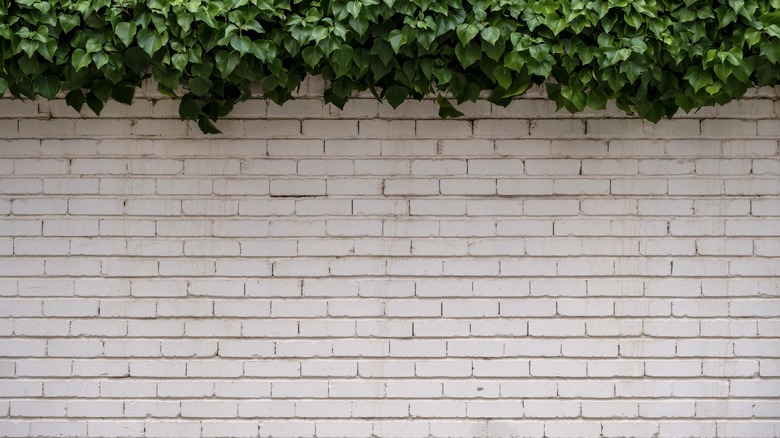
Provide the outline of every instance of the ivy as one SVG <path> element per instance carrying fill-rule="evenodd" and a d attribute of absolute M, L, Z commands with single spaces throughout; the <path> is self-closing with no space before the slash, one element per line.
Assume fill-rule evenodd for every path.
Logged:
<path fill-rule="evenodd" d="M 204 132 L 218 132 L 212 123 L 228 114 L 236 103 L 250 97 L 250 84 L 261 83 L 266 97 L 280 104 L 289 99 L 307 74 L 320 74 L 329 82 L 324 99 L 341 108 L 355 91 L 367 90 L 396 107 L 405 100 L 436 96 L 442 118 L 462 115 L 451 102 L 475 101 L 485 89 L 490 92 L 490 101 L 503 106 L 535 84 L 547 83 L 548 96 L 561 108 L 574 112 L 588 108 L 603 109 L 610 100 L 623 110 L 655 122 L 683 110 L 724 103 L 740 97 L 751 87 L 780 84 L 780 0 L 248 0 L 0 0 L 0 95 L 7 90 L 16 98 L 52 98 L 64 91 L 67 104 L 80 111 L 85 104 L 98 114 L 108 99 L 130 104 L 136 88 L 151 75 L 162 93 L 181 99 L 180 117 L 196 121 Z"/>

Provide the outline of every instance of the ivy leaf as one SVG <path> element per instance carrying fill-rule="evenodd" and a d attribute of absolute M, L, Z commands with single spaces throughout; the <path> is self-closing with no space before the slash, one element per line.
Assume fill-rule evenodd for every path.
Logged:
<path fill-rule="evenodd" d="M 178 111 L 181 119 L 186 120 L 197 120 L 201 114 L 201 109 L 198 107 L 193 95 L 189 93 L 182 97 L 179 107 Z"/>
<path fill-rule="evenodd" d="M 38 41 L 24 39 L 19 42 L 19 46 L 26 54 L 30 58 L 34 57 L 35 53 L 38 49 L 40 42 Z"/>
<path fill-rule="evenodd" d="M 407 42 L 405 36 L 402 31 L 397 29 L 393 29 L 388 35 L 387 40 L 389 42 L 392 49 L 395 54 L 398 54 L 401 46 Z"/>
<path fill-rule="evenodd" d="M 462 112 L 454 108 L 452 104 L 445 98 L 439 94 L 436 99 L 439 106 L 439 115 L 441 118 L 460 117 L 464 115 Z"/>
<path fill-rule="evenodd" d="M 712 84 L 712 79 L 711 75 L 704 71 L 698 66 L 693 66 L 684 77 L 693 87 L 695 92 L 697 92 L 703 88 L 707 87 L 708 85 Z"/>
<path fill-rule="evenodd" d="M 353 17 L 359 17 L 362 6 L 362 2 L 361 4 L 360 1 L 353 1 L 355 0 L 348 2 L 346 6 L 346 11 Z"/>
<path fill-rule="evenodd" d="M 394 109 L 398 107 L 405 100 L 408 95 L 408 89 L 403 86 L 396 85 L 388 88 L 385 93 L 385 96 L 388 102 Z"/>
<path fill-rule="evenodd" d="M 85 98 L 84 94 L 81 89 L 75 89 L 67 93 L 65 100 L 67 105 L 75 109 L 76 111 L 81 112 L 82 107 L 85 102 Z"/>
<path fill-rule="evenodd" d="M 758 18 L 765 26 L 773 25 L 780 26 L 780 11 L 773 12 L 767 13 Z"/>
<path fill-rule="evenodd" d="M 189 90 L 197 96 L 202 96 L 209 92 L 212 85 L 211 81 L 205 78 L 196 77 L 189 80 L 188 86 Z"/>
<path fill-rule="evenodd" d="M 774 39 L 776 40 L 769 40 L 763 41 L 760 45 L 760 51 L 761 55 L 774 64 L 780 60 L 780 40 Z"/>
<path fill-rule="evenodd" d="M 127 22 L 121 22 L 116 25 L 114 29 L 114 33 L 125 46 L 128 47 L 130 46 L 136 33 L 136 28 L 135 23 Z"/>
<path fill-rule="evenodd" d="M 92 60 L 94 63 L 96 68 L 100 69 L 104 66 L 109 62 L 109 58 L 107 54 L 101 51 L 97 52 L 92 54 Z"/>
<path fill-rule="evenodd" d="M 79 48 L 74 50 L 71 56 L 71 62 L 75 70 L 78 71 L 87 66 L 92 62 L 92 55 L 87 53 L 85 50 Z"/>
<path fill-rule="evenodd" d="M 82 22 L 79 16 L 74 14 L 74 15 L 62 13 L 58 15 L 58 21 L 64 33 L 68 33 L 71 30 L 78 26 Z"/>
<path fill-rule="evenodd" d="M 731 74 L 733 69 L 731 65 L 723 63 L 724 64 L 718 64 L 714 66 L 714 71 L 716 75 L 721 81 L 726 82 Z"/>
<path fill-rule="evenodd" d="M 506 54 L 504 58 L 504 66 L 514 71 L 521 72 L 526 62 L 522 54 L 517 52 L 511 52 Z"/>
<path fill-rule="evenodd" d="M 134 46 L 129 48 L 124 52 L 123 57 L 124 61 L 134 72 L 139 73 L 145 70 L 149 66 L 150 58 L 145 51 L 141 48 L 137 46 Z"/>
<path fill-rule="evenodd" d="M 496 43 L 500 37 L 500 29 L 493 27 L 484 27 L 481 32 L 480 35 L 483 40 L 491 44 L 491 45 Z"/>
<path fill-rule="evenodd" d="M 240 61 L 240 56 L 238 52 L 229 52 L 222 50 L 217 53 L 215 59 L 217 67 L 221 74 L 223 78 L 227 78 L 234 70 Z"/>
<path fill-rule="evenodd" d="M 456 33 L 462 45 L 465 46 L 480 32 L 476 25 L 465 23 L 457 26 Z"/>
<path fill-rule="evenodd" d="M 251 48 L 250 46 L 249 52 L 253 55 L 258 59 L 264 62 L 269 62 L 276 57 L 276 47 L 272 41 L 264 40 L 253 41 Z"/>
<path fill-rule="evenodd" d="M 171 58 L 171 63 L 178 71 L 183 72 L 187 65 L 189 61 L 189 55 L 182 53 L 176 53 Z"/>
<path fill-rule="evenodd" d="M 96 96 L 93 92 L 89 92 L 86 96 L 86 102 L 89 108 L 97 115 L 99 115 L 103 108 L 104 102 Z"/>
<path fill-rule="evenodd" d="M 33 87 L 34 91 L 43 97 L 50 100 L 55 98 L 61 87 L 62 82 L 56 77 L 49 75 L 40 75 L 34 80 Z"/>
<path fill-rule="evenodd" d="M 311 39 L 315 44 L 324 39 L 328 37 L 328 31 L 325 27 L 321 26 L 317 26 L 312 30 L 311 35 Z"/>
<path fill-rule="evenodd" d="M 603 91 L 599 89 L 592 89 L 588 94 L 586 100 L 586 105 L 590 108 L 597 110 L 601 110 L 605 109 L 608 98 L 607 94 Z"/>
<path fill-rule="evenodd" d="M 301 53 L 304 60 L 307 65 L 314 69 L 321 59 L 323 55 L 322 51 L 317 47 L 312 46 L 308 46 L 303 49 Z"/>
<path fill-rule="evenodd" d="M 508 69 L 501 65 L 497 65 L 492 71 L 493 74 L 497 82 L 502 88 L 506 89 L 510 87 L 512 83 L 512 79 Z"/>
<path fill-rule="evenodd" d="M 629 82 L 633 82 L 641 75 L 645 68 L 633 62 L 625 62 L 620 65 L 619 72 L 626 74 L 627 78 L 628 78 Z"/>
<path fill-rule="evenodd" d="M 248 52 L 249 52 L 252 47 L 252 42 L 250 38 L 246 36 L 242 36 L 234 35 L 229 44 L 242 56 Z"/>
<path fill-rule="evenodd" d="M 137 37 L 138 46 L 142 48 L 149 56 L 153 56 L 165 43 L 168 40 L 154 30 L 148 28 L 144 28 L 138 32 Z"/>
<path fill-rule="evenodd" d="M 458 43 L 455 48 L 455 52 L 456 56 L 464 68 L 471 65 L 481 58 L 481 51 L 479 47 L 475 44 L 470 44 L 464 47 Z"/>
<path fill-rule="evenodd" d="M 134 97 L 135 88 L 132 84 L 126 83 L 122 83 L 120 84 L 116 84 L 112 87 L 111 98 L 116 101 L 127 105 L 131 105 Z"/>
<path fill-rule="evenodd" d="M 353 51 L 352 47 L 344 45 L 337 50 L 333 52 L 333 55 L 331 59 L 331 63 L 333 66 L 337 77 L 345 75 L 350 69 L 352 65 L 353 61 Z"/>
<path fill-rule="evenodd" d="M 221 134 L 222 132 L 212 123 L 208 119 L 204 117 L 200 117 L 197 122 L 198 127 L 200 128 L 203 133 L 208 134 Z"/>
<path fill-rule="evenodd" d="M 369 18 L 361 16 L 362 17 L 353 18 L 355 17 L 349 19 L 349 24 L 351 28 L 356 31 L 358 35 L 363 36 L 367 31 L 370 25 Z"/>

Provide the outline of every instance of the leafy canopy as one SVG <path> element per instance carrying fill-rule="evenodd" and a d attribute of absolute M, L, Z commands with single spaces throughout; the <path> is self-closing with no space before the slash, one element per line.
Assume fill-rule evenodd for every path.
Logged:
<path fill-rule="evenodd" d="M 442 117 L 462 115 L 444 96 L 459 102 L 475 101 L 483 90 L 490 90 L 490 101 L 503 106 L 535 84 L 547 83 L 549 98 L 574 113 L 588 107 L 601 110 L 612 99 L 622 109 L 652 121 L 703 106 L 721 104 L 742 96 L 749 87 L 780 84 L 780 0 L 172 0 L 0 0 L 0 95 L 7 90 L 16 97 L 53 99 L 59 92 L 67 92 L 66 103 L 80 111 L 85 103 L 98 114 L 109 99 L 130 104 L 136 87 L 151 74 L 163 93 L 180 99 L 180 117 L 196 121 L 204 132 L 218 132 L 212 122 L 228 114 L 236 103 L 250 97 L 250 84 L 261 82 L 266 97 L 277 103 L 286 102 L 307 74 L 321 74 L 330 82 L 324 99 L 341 108 L 353 92 L 366 89 L 395 107 L 407 99 L 436 95 Z"/>

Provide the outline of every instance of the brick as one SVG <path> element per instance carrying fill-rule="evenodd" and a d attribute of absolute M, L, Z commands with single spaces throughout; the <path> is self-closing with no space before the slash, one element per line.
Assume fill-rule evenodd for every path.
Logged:
<path fill-rule="evenodd" d="M 199 421 L 188 421 L 154 422 L 147 421 L 144 425 L 145 434 L 149 437 L 162 438 L 174 437 L 182 435 L 188 435 L 199 434 L 201 430 L 201 425 Z"/>
<path fill-rule="evenodd" d="M 198 194 L 203 195 L 208 195 L 212 193 L 213 189 L 212 181 L 208 180 L 192 179 L 180 179 L 158 179 L 156 183 L 157 191 L 158 194 L 169 195 L 194 195 Z M 220 193 L 220 188 L 216 189 L 216 193 Z M 262 184 L 255 184 L 255 186 L 262 186 Z M 267 193 L 267 184 L 266 187 L 266 192 L 261 194 Z"/>
<path fill-rule="evenodd" d="M 553 194 L 554 182 L 550 179 L 539 179 L 535 178 L 531 179 L 505 179 L 499 178 L 497 181 L 497 193 L 500 195 L 549 195 Z"/>
<path fill-rule="evenodd" d="M 716 430 L 714 421 L 687 421 L 681 420 L 679 421 L 666 421 L 659 423 L 659 429 L 661 434 L 678 434 L 682 436 L 690 435 L 691 436 L 712 437 L 716 436 L 714 431 Z"/>
<path fill-rule="evenodd" d="M 283 180 L 279 180 L 271 180 L 270 187 L 270 194 L 273 196 L 294 196 L 296 197 L 307 196 L 326 195 L 326 180 L 297 180 L 289 179 Z"/>
<path fill-rule="evenodd" d="M 524 213 L 529 216 L 556 216 L 577 215 L 579 212 L 579 202 L 575 200 L 528 200 L 523 203 L 524 209 Z"/>
<path fill-rule="evenodd" d="M 611 193 L 615 195 L 662 195 L 667 193 L 668 180 L 658 179 L 622 179 L 616 178 L 611 181 Z"/>
<path fill-rule="evenodd" d="M 418 138 L 459 138 L 471 136 L 473 130 L 476 137 L 481 137 L 479 129 L 475 126 L 472 130 L 472 122 L 465 120 L 416 120 L 415 133 Z M 365 125 L 361 124 L 361 127 Z"/>
<path fill-rule="evenodd" d="M 465 438 L 477 436 L 485 436 L 486 432 L 486 423 L 483 421 L 466 421 L 462 420 L 456 421 L 448 421 L 432 421 L 430 424 L 431 436 L 436 437 L 452 437 Z"/>
<path fill-rule="evenodd" d="M 434 179 L 387 179 L 384 183 L 384 195 L 434 195 L 439 193 L 439 181 Z"/>
<path fill-rule="evenodd" d="M 547 138 L 551 137 L 558 138 L 580 138 L 585 134 L 586 126 L 586 122 L 578 120 L 554 119 L 541 119 L 530 122 L 530 134 L 532 138 Z M 592 127 L 588 125 L 589 133 Z"/>
<path fill-rule="evenodd" d="M 305 137 L 328 138 L 349 138 L 358 135 L 358 122 L 354 120 L 304 120 L 302 123 L 302 133 Z"/>
<path fill-rule="evenodd" d="M 222 421 L 201 421 L 201 435 L 204 437 L 219 437 L 228 434 L 234 437 L 256 437 L 258 432 L 259 422 L 255 421 L 232 421 L 226 424 Z"/>
<path fill-rule="evenodd" d="M 585 195 L 608 194 L 610 191 L 610 182 L 607 180 L 594 180 L 584 179 L 569 178 L 565 179 L 553 180 L 553 194 L 572 194 Z"/>

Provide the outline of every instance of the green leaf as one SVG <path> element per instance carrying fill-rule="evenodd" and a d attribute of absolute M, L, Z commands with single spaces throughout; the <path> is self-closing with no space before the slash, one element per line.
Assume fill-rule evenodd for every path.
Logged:
<path fill-rule="evenodd" d="M 589 92 L 586 99 L 586 105 L 590 108 L 597 110 L 601 110 L 605 109 L 608 98 L 607 94 L 603 91 L 599 89 L 594 89 Z"/>
<path fill-rule="evenodd" d="M 731 74 L 733 69 L 731 65 L 725 64 L 718 64 L 714 66 L 714 71 L 716 75 L 721 81 L 726 82 Z"/>
<path fill-rule="evenodd" d="M 337 77 L 345 75 L 351 68 L 353 61 L 353 49 L 349 46 L 345 45 L 334 51 L 331 58 L 331 62 Z"/>
<path fill-rule="evenodd" d="M 87 40 L 85 48 L 87 53 L 94 53 L 98 52 L 102 50 L 103 46 L 102 42 L 99 41 L 95 39 L 91 38 L 91 39 Z"/>
<path fill-rule="evenodd" d="M 264 40 L 257 40 L 252 43 L 249 52 L 253 55 L 258 59 L 266 63 L 272 61 L 276 56 L 276 47 L 272 41 Z"/>
<path fill-rule="evenodd" d="M 171 63 L 177 71 L 183 72 L 187 65 L 189 61 L 189 55 L 182 53 L 176 53 L 171 58 Z"/>
<path fill-rule="evenodd" d="M 464 47 L 460 44 L 455 45 L 455 52 L 456 56 L 463 67 L 468 67 L 474 63 L 481 58 L 481 50 L 479 46 L 473 43 L 468 44 L 470 45 Z"/>
<path fill-rule="evenodd" d="M 401 31 L 397 29 L 393 29 L 388 35 L 387 39 L 394 53 L 398 54 L 401 46 L 407 42 L 405 35 Z"/>
<path fill-rule="evenodd" d="M 517 52 L 509 52 L 504 58 L 504 66 L 508 68 L 517 72 L 521 72 L 526 63 L 526 62 L 522 54 Z"/>
<path fill-rule="evenodd" d="M 509 88 L 512 84 L 512 78 L 510 74 L 509 70 L 502 65 L 497 65 L 492 71 L 493 74 L 497 82 L 501 87 L 505 89 Z"/>
<path fill-rule="evenodd" d="M 148 68 L 150 62 L 150 58 L 144 50 L 138 46 L 134 46 L 129 48 L 124 52 L 123 57 L 124 61 L 134 72 L 139 73 Z"/>
<path fill-rule="evenodd" d="M 117 102 L 129 105 L 132 104 L 136 87 L 131 84 L 125 83 L 120 84 L 115 84 L 112 88 L 111 98 Z"/>
<path fill-rule="evenodd" d="M 197 96 L 202 96 L 209 92 L 212 85 L 211 81 L 205 78 L 196 77 L 189 80 L 188 86 L 189 90 Z"/>
<path fill-rule="evenodd" d="M 58 78 L 48 75 L 40 75 L 34 80 L 33 87 L 36 93 L 45 98 L 50 100 L 55 98 L 61 87 L 62 83 Z"/>
<path fill-rule="evenodd" d="M 712 84 L 712 78 L 710 74 L 704 71 L 700 67 L 695 66 L 690 68 L 684 77 L 693 87 L 695 92 L 697 92 L 708 85 Z"/>
<path fill-rule="evenodd" d="M 396 85 L 388 88 L 385 93 L 385 96 L 388 102 L 394 109 L 398 107 L 405 100 L 408 95 L 408 89 L 403 86 Z"/>
<path fill-rule="evenodd" d="M 109 58 L 107 54 L 101 51 L 92 54 L 92 60 L 94 63 L 96 68 L 100 69 L 104 66 L 109 62 Z"/>
<path fill-rule="evenodd" d="M 114 29 L 114 33 L 125 46 L 128 47 L 130 46 L 132 42 L 136 32 L 136 27 L 134 23 L 128 22 L 121 22 L 116 25 Z"/>
<path fill-rule="evenodd" d="M 167 38 L 153 30 L 145 27 L 138 32 L 137 37 L 138 46 L 142 48 L 149 56 L 153 56 L 157 51 L 161 49 L 163 45 L 167 42 Z"/>
<path fill-rule="evenodd" d="M 58 20 L 62 29 L 64 33 L 68 33 L 71 30 L 80 25 L 81 21 L 80 17 L 77 15 L 73 15 L 62 13 L 58 15 Z"/>
<path fill-rule="evenodd" d="M 86 102 L 88 106 L 95 114 L 99 115 L 102 110 L 105 102 L 98 98 L 93 92 L 89 92 L 86 96 Z"/>
<path fill-rule="evenodd" d="M 358 17 L 362 8 L 362 4 L 358 1 L 351 1 L 347 3 L 346 7 L 346 11 L 353 17 Z"/>
<path fill-rule="evenodd" d="M 439 115 L 441 118 L 460 117 L 464 115 L 462 112 L 454 108 L 452 104 L 445 98 L 439 94 L 436 99 L 439 106 Z"/>
<path fill-rule="evenodd" d="M 308 46 L 303 48 L 301 54 L 306 64 L 311 68 L 315 68 L 323 56 L 322 52 L 318 47 Z"/>
<path fill-rule="evenodd" d="M 92 94 L 96 97 L 103 102 L 107 102 L 110 98 L 114 85 L 110 81 L 104 80 L 95 80 L 92 85 L 92 90 L 90 94 Z"/>
<path fill-rule="evenodd" d="M 774 64 L 780 60 L 780 40 L 775 39 L 773 40 L 764 40 L 760 45 L 760 51 L 761 55 Z"/>
<path fill-rule="evenodd" d="M 65 100 L 67 105 L 75 109 L 76 111 L 81 112 L 82 107 L 85 102 L 85 98 L 84 94 L 81 89 L 75 89 L 67 93 Z"/>
<path fill-rule="evenodd" d="M 198 106 L 192 94 L 188 94 L 182 97 L 179 108 L 179 113 L 180 117 L 184 120 L 198 120 L 201 114 L 201 110 Z"/>
<path fill-rule="evenodd" d="M 40 67 L 37 57 L 30 58 L 23 56 L 18 60 L 18 64 L 23 73 L 29 76 L 33 76 L 37 75 Z"/>
<path fill-rule="evenodd" d="M 457 26 L 456 33 L 462 45 L 465 46 L 480 32 L 476 25 L 465 23 Z"/>
<path fill-rule="evenodd" d="M 250 38 L 246 36 L 240 36 L 236 35 L 230 40 L 230 45 L 242 56 L 248 52 L 249 52 L 252 47 L 252 42 Z"/>
<path fill-rule="evenodd" d="M 226 78 L 233 72 L 240 61 L 240 56 L 238 52 L 228 52 L 224 50 L 217 52 L 215 59 L 217 68 L 221 73 L 223 78 Z"/>
<path fill-rule="evenodd" d="M 204 134 L 221 134 L 222 132 L 216 128 L 214 124 L 205 117 L 198 118 L 197 124 L 198 126 Z"/>
<path fill-rule="evenodd" d="M 327 38 L 329 32 L 328 32 L 327 28 L 326 28 L 322 26 L 316 26 L 312 31 L 311 35 L 311 39 L 315 44 L 324 39 Z"/>
<path fill-rule="evenodd" d="M 491 44 L 495 44 L 500 37 L 500 29 L 493 27 L 484 27 L 481 32 L 480 35 L 483 40 Z"/>
<path fill-rule="evenodd" d="M 773 25 L 780 26 L 780 11 L 773 11 L 775 12 L 766 13 L 759 17 L 759 20 L 766 26 Z"/>
<path fill-rule="evenodd" d="M 27 40 L 21 40 L 19 43 L 19 47 L 26 53 L 27 57 L 31 58 L 35 56 L 35 52 L 38 50 L 40 43 L 39 41 Z"/>

